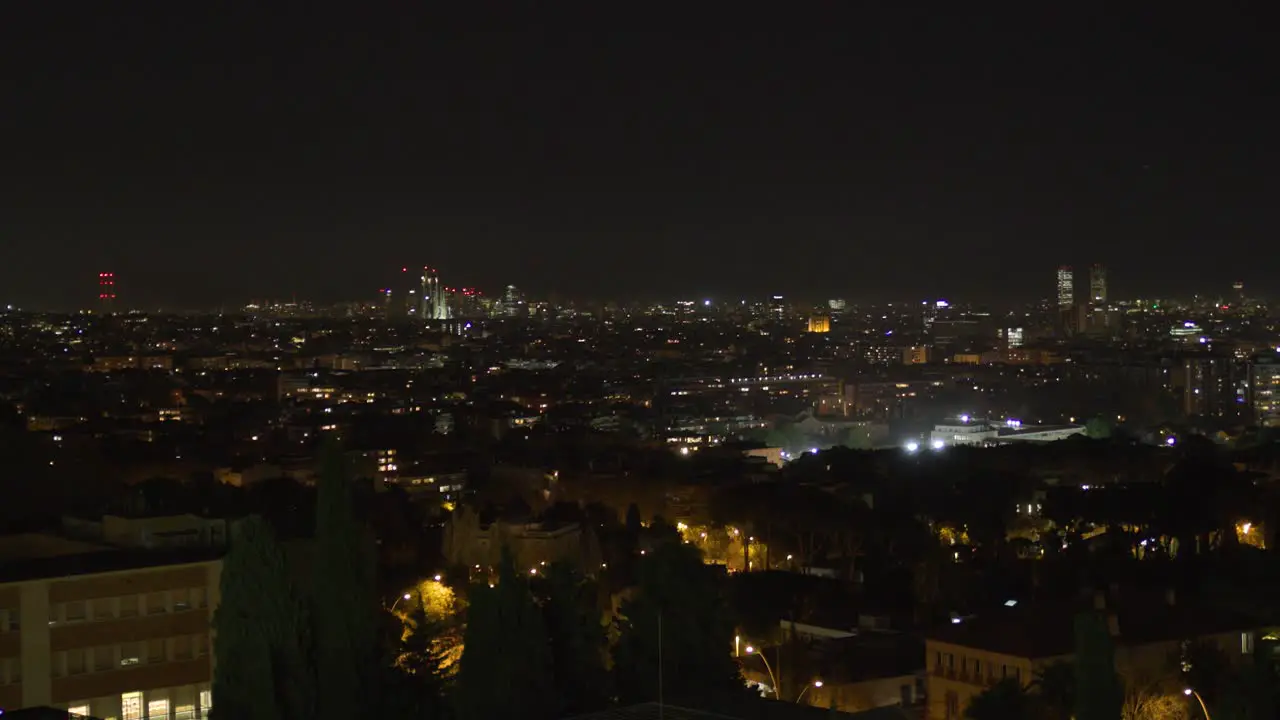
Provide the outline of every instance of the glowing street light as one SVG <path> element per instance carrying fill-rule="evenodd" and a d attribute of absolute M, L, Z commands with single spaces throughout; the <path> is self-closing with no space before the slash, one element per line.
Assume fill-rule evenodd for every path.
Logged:
<path fill-rule="evenodd" d="M 400 601 L 407 601 L 411 599 L 412 595 L 409 593 L 404 593 L 401 597 L 397 598 L 390 608 L 390 612 L 394 612 Z"/>
<path fill-rule="evenodd" d="M 919 448 L 919 444 L 914 441 L 910 441 L 905 444 L 905 448 L 907 452 L 912 453 L 916 452 Z"/>
<path fill-rule="evenodd" d="M 764 653 L 759 653 L 759 656 L 762 660 L 765 666 L 772 685 L 773 692 L 776 699 L 780 699 L 778 694 L 779 690 L 778 682 L 769 663 Z M 748 645 L 743 649 L 747 655 L 751 655 L 756 654 L 756 650 L 752 645 Z"/>
<path fill-rule="evenodd" d="M 1197 699 L 1201 707 L 1206 720 L 1211 720 L 1211 717 L 1204 701 L 1200 694 L 1190 687 L 1184 689 L 1184 695 L 1193 696 Z"/>
<path fill-rule="evenodd" d="M 813 680 L 809 685 L 805 686 L 797 697 L 795 702 L 799 704 L 805 693 L 811 687 L 816 688 L 820 688 L 824 685 L 823 681 L 819 680 Z"/>
<path fill-rule="evenodd" d="M 932 449 L 935 451 L 939 451 L 945 448 L 945 442 L 942 440 L 934 440 L 931 444 Z"/>

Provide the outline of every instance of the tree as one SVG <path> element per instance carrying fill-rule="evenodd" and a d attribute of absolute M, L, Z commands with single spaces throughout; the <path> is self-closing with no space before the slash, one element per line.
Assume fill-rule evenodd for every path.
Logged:
<path fill-rule="evenodd" d="M 1025 689 L 1013 678 L 1005 678 L 973 698 L 964 711 L 964 717 L 970 720 L 1028 720 L 1031 716 L 1031 700 Z"/>
<path fill-rule="evenodd" d="M 307 616 L 291 581 L 284 554 L 268 524 L 256 515 L 241 522 L 224 562 L 220 586 L 221 599 L 213 618 L 215 669 L 212 689 L 216 701 L 211 712 L 214 720 L 306 720 L 313 717 L 314 681 Z"/>
<path fill-rule="evenodd" d="M 440 640 L 445 630 L 443 620 L 429 615 L 425 601 L 412 605 L 402 618 L 388 612 L 387 632 L 395 634 L 392 640 L 394 659 L 387 664 L 388 675 L 385 682 L 383 710 L 390 717 L 438 717 L 442 714 L 444 689 L 446 682 L 446 649 Z"/>
<path fill-rule="evenodd" d="M 1167 682 L 1152 681 L 1140 679 L 1130 683 L 1125 687 L 1122 714 L 1122 720 L 1185 720 L 1188 716 L 1188 702 L 1180 689 Z"/>
<path fill-rule="evenodd" d="M 630 503 L 627 508 L 625 518 L 625 527 L 628 533 L 634 537 L 638 537 L 642 527 L 641 515 L 637 503 Z"/>
<path fill-rule="evenodd" d="M 496 585 L 475 585 L 472 589 L 455 696 L 456 709 L 461 720 L 484 720 L 502 717 L 520 717 L 542 720 L 555 716 L 556 704 L 552 651 L 543 617 L 532 596 L 527 579 L 517 572 L 510 550 L 504 549 Z"/>
<path fill-rule="evenodd" d="M 1049 664 L 1038 671 L 1032 685 L 1036 692 L 1039 705 L 1045 717 L 1054 720 L 1067 720 L 1072 717 L 1072 713 L 1075 702 L 1075 691 L 1074 668 L 1072 664 L 1064 661 L 1060 661 Z"/>
<path fill-rule="evenodd" d="M 1110 439 L 1114 431 L 1114 424 L 1109 418 L 1098 416 L 1087 421 L 1085 427 L 1085 435 L 1091 439 L 1100 440 Z"/>
<path fill-rule="evenodd" d="M 551 644 L 556 694 L 560 699 L 559 715 L 564 716 L 583 714 L 604 707 L 608 700 L 608 676 L 604 661 L 606 638 L 592 585 L 584 580 L 570 565 L 555 562 L 547 571 L 546 596 L 542 609 Z"/>
<path fill-rule="evenodd" d="M 624 704 L 654 701 L 659 697 L 659 685 L 667 700 L 709 695 L 742 693 L 744 687 L 739 671 L 730 654 L 733 637 L 733 624 L 711 568 L 703 564 L 699 552 L 691 545 L 676 543 L 661 545 L 642 558 L 638 566 L 638 593 L 623 605 L 618 621 L 619 637 L 614 649 L 614 680 L 619 701 Z"/>
<path fill-rule="evenodd" d="M 1075 720 L 1121 720 L 1124 695 L 1120 680 L 1115 670 L 1114 651 L 1107 618 L 1099 612 L 1084 612 L 1076 615 L 1074 632 L 1075 638 Z"/>
<path fill-rule="evenodd" d="M 336 445 L 325 447 L 321 476 L 317 489 L 315 554 L 313 559 L 312 592 L 316 639 L 318 692 L 317 710 L 320 720 L 345 720 L 367 714 L 378 697 L 378 671 L 382 658 L 378 648 L 378 598 L 375 587 L 373 543 L 369 534 L 356 520 L 352 510 L 353 500 L 345 459 Z"/>

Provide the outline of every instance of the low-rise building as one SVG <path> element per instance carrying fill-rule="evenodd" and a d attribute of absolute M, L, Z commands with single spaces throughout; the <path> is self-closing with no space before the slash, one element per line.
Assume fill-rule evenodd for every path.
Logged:
<path fill-rule="evenodd" d="M 1021 603 L 1011 600 L 1005 607 L 974 617 L 954 620 L 952 625 L 934 631 L 926 638 L 927 694 L 926 720 L 959 720 L 972 699 L 999 681 L 1010 679 L 1024 686 L 1030 685 L 1041 671 L 1057 662 L 1070 662 L 1073 657 L 1075 617 L 1082 610 L 1078 602 Z M 1217 646 L 1228 658 L 1243 659 L 1254 651 L 1254 629 L 1248 620 L 1192 603 L 1178 603 L 1172 591 L 1163 597 L 1128 597 L 1123 604 L 1109 603 L 1097 595 L 1091 610 L 1105 615 L 1115 646 L 1116 668 L 1123 678 L 1153 681 L 1177 672 L 1177 661 L 1189 641 Z"/>
<path fill-rule="evenodd" d="M 49 706 L 86 716 L 124 720 L 203 720 L 211 707 L 212 666 L 210 621 L 218 600 L 221 565 L 217 552 L 202 548 L 173 551 L 125 550 L 48 535 L 27 534 L 0 538 L 0 707 L 8 710 Z"/>

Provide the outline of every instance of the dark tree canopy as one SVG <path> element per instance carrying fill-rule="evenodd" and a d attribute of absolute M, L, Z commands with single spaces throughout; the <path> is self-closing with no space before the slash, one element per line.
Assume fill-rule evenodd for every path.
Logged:
<path fill-rule="evenodd" d="M 543 720 L 554 717 L 557 707 L 552 650 L 543 616 L 535 603 L 527 580 L 516 570 L 510 552 L 504 552 L 497 582 L 493 587 L 477 583 L 471 590 L 464 646 L 454 700 L 460 720 L 484 720 L 502 717 L 520 717 Z"/>
<path fill-rule="evenodd" d="M 291 583 L 285 557 L 266 521 L 252 516 L 241 522 L 224 564 L 220 589 L 222 598 L 213 618 L 215 656 L 218 660 L 213 681 L 214 704 L 212 717 L 216 720 L 306 720 L 313 717 L 315 687 L 311 663 L 310 633 L 304 609 Z"/>
<path fill-rule="evenodd" d="M 744 692 L 739 669 L 731 657 L 733 623 L 711 568 L 704 566 L 697 550 L 689 545 L 674 543 L 660 546 L 643 558 L 638 567 L 639 586 L 635 597 L 625 603 L 621 611 L 620 636 L 614 650 L 615 687 L 622 704 L 654 701 L 658 698 L 660 670 L 663 695 L 668 699 Z"/>
<path fill-rule="evenodd" d="M 345 460 L 337 446 L 326 447 L 317 496 L 316 536 L 312 580 L 312 600 L 315 617 L 318 689 L 317 708 L 321 720 L 347 720 L 376 707 L 378 666 L 383 659 L 378 649 L 378 602 L 374 575 L 375 561 L 371 536 L 353 515 L 353 495 Z"/>

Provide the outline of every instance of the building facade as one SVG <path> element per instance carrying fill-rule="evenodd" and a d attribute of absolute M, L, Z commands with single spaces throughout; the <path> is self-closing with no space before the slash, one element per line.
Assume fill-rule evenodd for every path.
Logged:
<path fill-rule="evenodd" d="M 8 581 L 0 576 L 0 709 L 51 706 L 79 714 L 111 720 L 204 720 L 211 706 L 212 661 L 210 627 L 212 613 L 217 604 L 221 561 L 214 559 L 168 564 L 121 563 L 122 556 L 107 550 L 69 564 L 70 558 L 56 558 L 39 564 L 50 572 Z"/>
<path fill-rule="evenodd" d="M 1056 276 L 1056 295 L 1058 307 L 1063 310 L 1070 308 L 1074 303 L 1074 279 L 1072 267 L 1067 266 L 1062 266 L 1058 268 Z"/>

